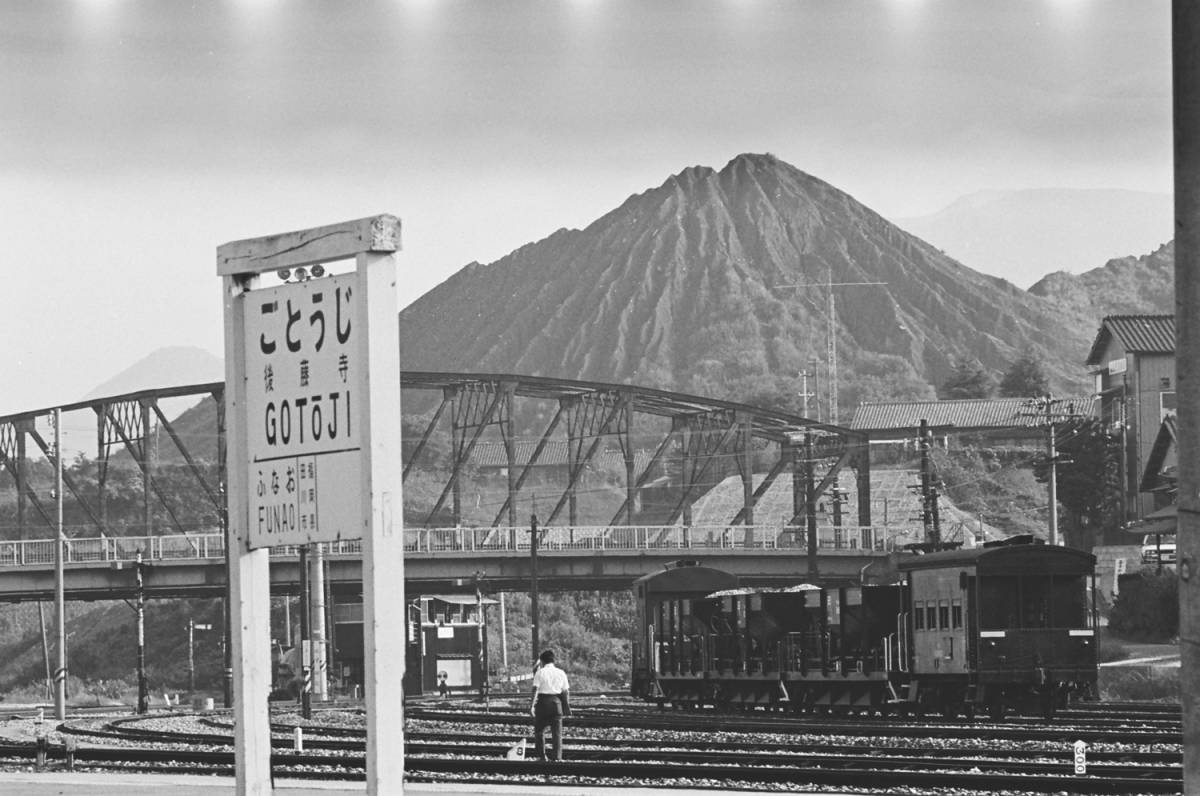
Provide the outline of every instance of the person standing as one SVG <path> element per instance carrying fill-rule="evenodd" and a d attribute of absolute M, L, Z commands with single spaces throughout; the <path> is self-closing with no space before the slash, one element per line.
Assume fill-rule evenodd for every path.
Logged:
<path fill-rule="evenodd" d="M 569 685 L 566 673 L 555 665 L 555 656 L 553 650 L 544 650 L 539 657 L 539 664 L 533 676 L 533 701 L 531 705 L 531 714 L 534 719 L 534 758 L 545 759 L 543 734 L 546 728 L 550 727 L 552 746 L 550 760 L 562 760 L 562 719 L 570 715 L 569 700 Z"/>

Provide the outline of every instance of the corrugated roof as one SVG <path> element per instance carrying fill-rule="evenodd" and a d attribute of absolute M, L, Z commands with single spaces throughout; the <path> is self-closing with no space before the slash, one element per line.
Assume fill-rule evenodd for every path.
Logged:
<path fill-rule="evenodd" d="M 1026 398 L 996 398 L 929 401 L 910 401 L 863 403 L 856 410 L 850 425 L 851 429 L 870 432 L 903 430 L 908 431 L 918 428 L 923 419 L 934 429 L 978 430 L 1016 428 L 1037 428 L 1042 422 L 1043 416 L 1034 402 Z M 1076 414 L 1093 415 L 1094 398 L 1055 399 L 1061 401 L 1056 408 L 1056 414 Z"/>
<path fill-rule="evenodd" d="M 1175 319 L 1173 315 L 1119 315 L 1105 317 L 1087 358 L 1086 366 L 1094 366 L 1103 364 L 1100 359 L 1110 339 L 1115 338 L 1126 351 L 1132 353 L 1150 353 L 1173 354 L 1176 346 Z"/>

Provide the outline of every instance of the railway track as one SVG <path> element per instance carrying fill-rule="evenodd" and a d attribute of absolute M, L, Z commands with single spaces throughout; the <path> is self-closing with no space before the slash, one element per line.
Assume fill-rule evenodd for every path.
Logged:
<path fill-rule="evenodd" d="M 1090 718 L 1080 721 L 1056 720 L 1050 723 L 1030 720 L 995 722 L 973 721 L 902 721 L 894 719 L 811 716 L 796 717 L 789 714 L 752 713 L 722 714 L 691 710 L 685 714 L 613 713 L 593 713 L 582 709 L 573 712 L 570 722 L 572 727 L 601 728 L 623 728 L 649 731 L 670 729 L 686 725 L 689 729 L 729 732 L 844 735 L 855 734 L 886 738 L 917 735 L 1014 741 L 1034 740 L 1069 743 L 1081 740 L 1090 743 L 1120 742 L 1145 745 L 1182 743 L 1181 722 L 1150 723 L 1116 717 L 1106 721 Z M 407 718 L 434 721 L 466 722 L 488 725 L 528 721 L 520 711 L 444 711 L 413 709 L 406 714 Z"/>
<path fill-rule="evenodd" d="M 1154 729 L 1142 735 L 1172 737 L 1165 744 L 1127 742 L 1107 748 L 1115 732 L 1071 727 L 1063 743 L 1063 728 L 1020 726 L 959 724 L 951 726 L 873 721 L 829 722 L 771 716 L 687 714 L 687 730 L 679 730 L 681 714 L 633 713 L 589 716 L 585 707 L 571 717 L 566 762 L 505 759 L 510 746 L 528 734 L 528 717 L 516 711 L 437 710 L 413 707 L 408 711 L 409 729 L 405 735 L 405 776 L 412 782 L 538 783 L 760 788 L 776 790 L 833 787 L 845 790 L 886 788 L 949 789 L 978 792 L 1112 794 L 1178 793 L 1182 790 L 1181 733 Z M 81 740 L 72 757 L 73 766 L 96 770 L 229 774 L 233 772 L 232 728 L 226 716 L 207 714 L 190 718 L 193 731 L 163 730 L 162 722 L 182 722 L 183 716 L 153 716 L 71 722 L 58 729 Z M 360 780 L 365 776 L 362 729 L 354 726 L 327 726 L 278 715 L 274 724 L 272 766 L 277 777 Z M 1086 774 L 1076 775 L 1070 745 L 1084 731 L 1108 735 L 1088 751 Z M 27 762 L 36 752 L 31 744 L 0 745 L 0 760 Z M 292 732 L 300 722 L 306 725 L 303 753 L 288 751 Z M 66 751 L 59 746 L 50 753 L 50 765 L 66 765 Z M 996 735 L 1000 728 L 1014 735 L 1011 744 Z M 1080 715 L 1077 720 L 1093 723 L 1095 716 Z M 358 716 L 340 716 L 353 724 Z"/>
<path fill-rule="evenodd" d="M 572 748 L 573 760 L 552 764 L 536 761 L 504 760 L 503 745 L 446 745 L 443 740 L 427 739 L 411 742 L 404 761 L 409 781 L 442 781 L 450 774 L 455 779 L 512 784 L 528 777 L 564 782 L 687 783 L 703 782 L 769 784 L 783 783 L 862 788 L 893 787 L 971 789 L 989 791 L 1095 794 L 1176 793 L 1183 787 L 1179 765 L 1143 763 L 1134 777 L 1128 764 L 1094 764 L 1087 776 L 1071 775 L 1068 761 L 1019 762 L 981 758 L 933 759 L 923 754 L 903 756 L 884 754 L 805 754 L 796 752 L 728 750 L 681 751 Z M 77 748 L 70 757 L 72 769 L 152 773 L 232 774 L 234 764 L 232 751 L 136 748 L 132 747 Z M 362 780 L 365 775 L 365 758 L 360 754 L 303 754 L 274 752 L 271 759 L 275 776 L 303 779 Z M 0 744 L 0 761 L 26 763 L 37 755 L 33 744 Z M 440 747 L 440 754 L 427 754 L 420 749 L 429 743 Z M 65 750 L 60 759 L 66 764 Z"/>

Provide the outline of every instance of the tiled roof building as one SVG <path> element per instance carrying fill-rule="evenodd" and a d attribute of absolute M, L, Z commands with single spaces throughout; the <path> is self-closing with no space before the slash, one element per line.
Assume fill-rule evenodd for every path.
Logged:
<path fill-rule="evenodd" d="M 1125 441 L 1125 454 L 1122 462 L 1126 501 L 1126 520 L 1138 519 L 1154 511 L 1164 499 L 1161 494 L 1139 493 L 1138 488 L 1143 478 L 1163 420 L 1176 409 L 1175 320 L 1173 315 L 1125 315 L 1104 317 L 1086 362 L 1096 379 L 1096 391 L 1100 400 L 1099 415 L 1115 429 L 1120 429 Z"/>
<path fill-rule="evenodd" d="M 1033 398 L 995 398 L 991 399 L 973 399 L 863 403 L 856 410 L 850 425 L 851 429 L 867 432 L 872 440 L 900 440 L 914 437 L 923 419 L 934 434 L 999 432 L 1007 438 L 1039 439 L 1044 436 L 1044 418 Z M 1054 409 L 1058 413 L 1090 415 L 1094 413 L 1092 397 L 1061 399 Z"/>

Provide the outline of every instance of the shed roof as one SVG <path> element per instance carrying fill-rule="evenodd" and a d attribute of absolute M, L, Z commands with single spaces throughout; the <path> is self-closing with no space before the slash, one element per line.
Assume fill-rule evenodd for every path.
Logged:
<path fill-rule="evenodd" d="M 1085 364 L 1090 367 L 1103 364 L 1100 359 L 1110 340 L 1116 339 L 1125 350 L 1131 353 L 1141 353 L 1174 354 L 1176 345 L 1175 324 L 1174 315 L 1118 315 L 1104 317 Z"/>
<path fill-rule="evenodd" d="M 850 424 L 851 428 L 858 431 L 877 432 L 911 431 L 919 426 L 924 419 L 932 429 L 965 431 L 995 429 L 1037 430 L 1042 424 L 1044 418 L 1031 398 L 996 398 L 929 401 L 903 401 L 860 404 Z M 1061 399 L 1058 408 L 1059 413 L 1094 415 L 1094 399 L 1090 397 Z"/>
<path fill-rule="evenodd" d="M 1076 549 L 1041 543 L 1020 543 L 1015 541 L 1023 537 L 1016 537 L 1003 543 L 974 548 L 965 548 L 900 558 L 897 562 L 897 568 L 902 572 L 927 569 L 938 569 L 975 565 L 979 574 L 1062 574 L 1093 571 L 1096 559 L 1093 554 Z"/>

